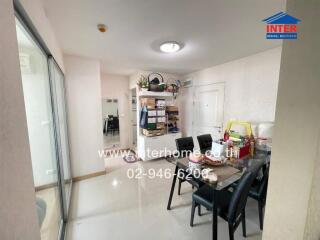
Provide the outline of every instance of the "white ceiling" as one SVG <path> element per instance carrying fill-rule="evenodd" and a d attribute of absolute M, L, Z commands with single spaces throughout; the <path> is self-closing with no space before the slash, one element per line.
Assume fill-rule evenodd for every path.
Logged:
<path fill-rule="evenodd" d="M 281 40 L 265 40 L 265 25 L 261 20 L 278 12 L 285 10 L 285 0 L 137 0 L 43 0 L 46 13 L 50 20 L 62 48 L 65 53 L 100 59 L 103 73 L 123 74 L 127 75 L 139 69 L 184 74 L 219 64 L 281 45 Z M 171 40 L 182 42 L 185 46 L 180 52 L 172 54 L 165 54 L 158 51 L 160 42 Z M 105 33 L 100 33 L 95 26 L 99 23 L 105 23 L 110 29 Z"/>

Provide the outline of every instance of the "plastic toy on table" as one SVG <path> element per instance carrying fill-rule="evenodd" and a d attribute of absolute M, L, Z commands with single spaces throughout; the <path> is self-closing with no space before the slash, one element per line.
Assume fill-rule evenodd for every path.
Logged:
<path fill-rule="evenodd" d="M 226 129 L 224 135 L 224 141 L 228 142 L 228 149 L 233 152 L 231 153 L 236 153 L 235 159 L 236 158 L 243 158 L 249 155 L 252 156 L 254 155 L 254 138 L 251 125 L 249 122 L 241 121 L 228 121 Z M 231 130 L 233 125 L 240 125 L 245 127 L 246 131 L 246 135 L 241 135 L 241 134 Z"/>

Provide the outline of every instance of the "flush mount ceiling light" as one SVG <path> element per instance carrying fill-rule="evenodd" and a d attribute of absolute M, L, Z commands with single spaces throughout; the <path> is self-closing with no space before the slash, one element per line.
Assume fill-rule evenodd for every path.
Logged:
<path fill-rule="evenodd" d="M 165 42 L 160 45 L 160 50 L 165 53 L 170 53 L 179 52 L 177 51 L 181 50 L 181 46 L 178 42 L 172 41 L 167 41 L 169 42 Z"/>

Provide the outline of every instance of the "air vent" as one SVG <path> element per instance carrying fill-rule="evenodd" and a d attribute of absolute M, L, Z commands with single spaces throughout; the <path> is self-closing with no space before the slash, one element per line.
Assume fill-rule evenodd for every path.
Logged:
<path fill-rule="evenodd" d="M 188 80 L 182 81 L 182 86 L 185 87 L 185 88 L 190 87 L 193 85 L 193 81 L 190 79 Z"/>

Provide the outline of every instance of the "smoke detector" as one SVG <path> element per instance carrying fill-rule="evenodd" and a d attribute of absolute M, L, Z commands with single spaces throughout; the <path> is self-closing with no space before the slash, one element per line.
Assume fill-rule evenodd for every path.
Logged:
<path fill-rule="evenodd" d="M 102 33 L 106 32 L 108 28 L 107 27 L 105 24 L 98 24 L 97 26 L 98 30 Z"/>

